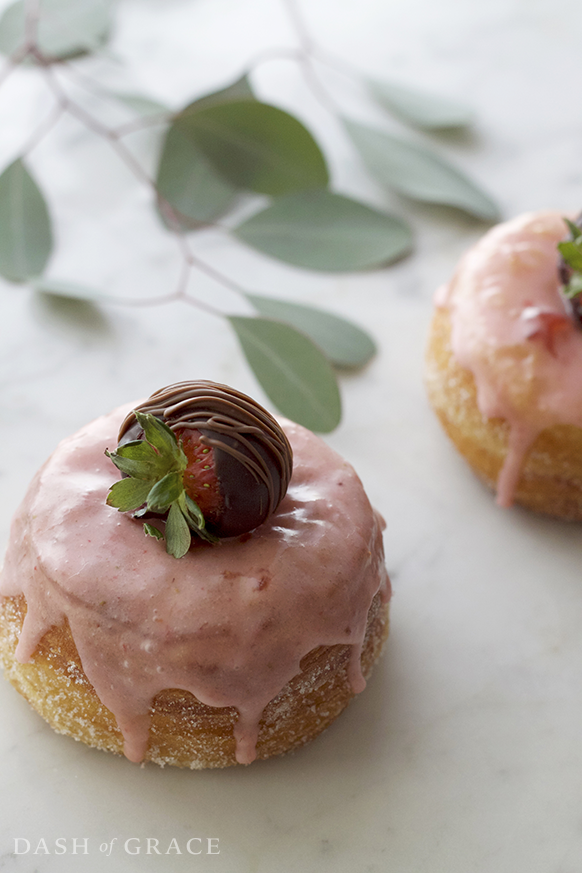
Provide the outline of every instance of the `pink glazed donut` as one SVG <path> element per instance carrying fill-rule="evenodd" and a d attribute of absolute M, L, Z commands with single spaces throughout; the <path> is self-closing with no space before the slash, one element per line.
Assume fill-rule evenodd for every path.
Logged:
<path fill-rule="evenodd" d="M 426 376 L 429 399 L 450 438 L 480 478 L 496 491 L 498 504 L 506 508 L 514 502 L 539 512 L 570 520 L 582 520 L 582 331 L 561 291 L 559 244 L 569 234 L 562 214 L 551 211 L 529 213 L 493 228 L 464 256 L 450 284 L 438 290 L 428 346 Z"/>
<path fill-rule="evenodd" d="M 133 407 L 127 406 L 93 422 L 63 441 L 35 477 L 14 519 L 0 585 L 0 655 L 7 678 L 53 728 L 93 747 L 124 755 L 133 762 L 150 761 L 195 769 L 245 764 L 296 749 L 322 732 L 363 688 L 387 636 L 390 586 L 384 565 L 381 517 L 373 510 L 353 468 L 309 430 L 285 420 L 280 423 L 293 452 L 293 471 L 285 494 L 258 528 L 211 543 L 194 536 L 184 557 L 174 558 L 155 537 L 145 535 L 142 521 L 106 503 L 109 488 L 121 476 L 105 452 L 116 448 L 119 428 Z M 178 383 L 224 391 L 233 390 L 210 383 Z M 163 528 L 154 512 L 152 523 Z"/>

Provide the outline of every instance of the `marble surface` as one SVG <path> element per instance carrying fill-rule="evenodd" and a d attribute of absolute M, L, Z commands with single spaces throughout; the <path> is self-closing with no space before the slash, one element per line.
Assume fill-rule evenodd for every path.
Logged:
<path fill-rule="evenodd" d="M 197 773 L 137 767 L 54 734 L 5 681 L 0 686 L 0 870 L 12 873 L 120 870 L 201 870 L 231 873 L 393 871 L 401 873 L 578 873 L 582 855 L 582 640 L 581 527 L 557 523 L 517 510 L 501 511 L 452 450 L 427 406 L 422 385 L 422 360 L 433 290 L 450 275 L 461 252 L 485 230 L 484 225 L 451 212 L 397 203 L 371 183 L 344 139 L 289 60 L 263 63 L 253 80 L 262 97 L 303 114 L 331 152 L 336 189 L 380 205 L 395 203 L 415 223 L 417 246 L 413 257 L 385 271 L 340 276 L 308 273 L 271 262 L 208 230 L 195 240 L 196 251 L 250 288 L 315 303 L 359 320 L 378 340 L 381 352 L 363 374 L 343 378 L 344 421 L 327 439 L 357 467 L 373 501 L 386 517 L 385 551 L 394 586 L 391 637 L 368 688 L 325 735 L 296 755 L 235 770 Z M 303 0 L 305 19 L 318 42 L 368 73 L 430 87 L 466 100 L 477 113 L 473 134 L 434 140 L 497 198 L 506 217 L 534 208 L 578 209 L 582 200 L 582 168 L 578 98 L 582 6 L 573 0 L 390 0 Z M 61 438 L 107 409 L 176 379 L 197 377 L 229 382 L 264 400 L 226 327 L 219 319 L 179 304 L 157 307 L 61 305 L 5 283 L 0 285 L 1 547 L 6 543 L 11 514 L 33 473 Z M 174 286 L 179 266 L 174 245 L 144 210 L 149 198 L 111 153 L 73 122 L 63 121 L 30 160 L 53 195 L 60 247 L 50 267 L 54 277 L 87 280 L 117 296 L 157 295 Z M 149 91 L 175 106 L 240 74 L 249 60 L 267 49 L 297 44 L 280 0 L 121 0 L 114 54 L 125 63 L 111 73 L 113 83 Z M 31 120 L 42 114 L 46 96 L 28 71 L 0 89 L 0 167 L 19 153 Z M 339 75 L 322 74 L 338 100 L 354 117 L 380 124 L 380 114 Z M 193 278 L 192 289 L 218 306 L 244 312 L 239 301 L 202 275 Z M 153 132 L 134 141 L 145 162 L 154 150 Z M 186 850 L 190 838 L 200 838 L 205 853 L 193 858 Z M 16 838 L 31 841 L 28 854 L 14 854 Z M 147 838 L 156 839 L 163 855 L 145 854 Z"/>

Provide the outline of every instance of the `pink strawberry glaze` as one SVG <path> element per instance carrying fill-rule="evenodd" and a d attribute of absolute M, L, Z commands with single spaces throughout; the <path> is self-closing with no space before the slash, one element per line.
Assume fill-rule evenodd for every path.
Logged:
<path fill-rule="evenodd" d="M 353 469 L 321 440 L 297 424 L 284 422 L 295 456 L 292 482 L 278 510 L 247 541 L 227 540 L 215 547 L 199 542 L 179 561 L 166 554 L 163 543 L 145 536 L 141 524 L 105 505 L 107 490 L 118 475 L 103 450 L 116 447 L 118 426 L 131 406 L 94 421 L 62 443 L 34 479 L 15 519 L 0 585 L 2 596 L 25 595 L 28 609 L 16 655 L 19 661 L 28 662 L 46 631 L 67 617 L 85 672 L 103 704 L 112 711 L 124 736 L 126 757 L 141 762 L 147 749 L 150 705 L 156 693 L 167 688 L 187 689 L 208 706 L 236 706 L 239 716 L 235 731 L 237 761 L 247 764 L 254 759 L 260 716 L 267 705 L 300 670 L 300 660 L 316 646 L 341 643 L 353 646 L 349 674 L 355 692 L 365 687 L 359 661 L 370 602 L 379 590 L 386 599 L 391 591 L 383 562 L 382 519 L 374 512 Z"/>
<path fill-rule="evenodd" d="M 582 427 L 582 333 L 571 320 L 559 292 L 557 243 L 569 235 L 562 216 L 559 212 L 546 211 L 526 214 L 491 229 L 463 258 L 452 281 L 437 291 L 436 304 L 450 309 L 452 323 L 452 348 L 457 361 L 474 375 L 478 405 L 484 419 L 503 418 L 510 427 L 508 451 L 497 482 L 497 503 L 506 507 L 511 505 L 526 454 L 540 432 L 556 424 L 571 424 Z"/>

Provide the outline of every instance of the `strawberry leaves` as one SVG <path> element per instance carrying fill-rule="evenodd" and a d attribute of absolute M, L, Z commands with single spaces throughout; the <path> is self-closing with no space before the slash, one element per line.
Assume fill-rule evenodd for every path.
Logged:
<path fill-rule="evenodd" d="M 122 512 L 132 512 L 139 518 L 146 512 L 167 513 L 164 533 L 149 523 L 144 523 L 145 533 L 158 539 L 165 538 L 167 552 L 176 558 L 182 557 L 189 550 L 192 532 L 206 541 L 217 542 L 217 538 L 206 530 L 204 516 L 195 502 L 185 493 L 183 479 L 188 461 L 181 444 L 168 426 L 153 415 L 136 411 L 136 419 L 143 430 L 145 439 L 132 441 L 119 446 L 115 452 L 106 451 L 106 455 L 126 477 L 112 484 L 106 503 Z"/>
<path fill-rule="evenodd" d="M 565 296 L 570 299 L 577 297 L 582 291 L 582 230 L 579 226 L 565 217 L 564 220 L 570 232 L 571 238 L 558 244 L 558 249 L 566 266 L 566 271 L 563 276 L 564 282 L 562 290 Z"/>

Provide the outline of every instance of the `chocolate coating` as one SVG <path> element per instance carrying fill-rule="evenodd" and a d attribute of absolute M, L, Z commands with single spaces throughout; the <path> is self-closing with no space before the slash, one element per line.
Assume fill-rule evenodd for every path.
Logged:
<path fill-rule="evenodd" d="M 264 521 L 276 509 L 286 492 L 292 472 L 292 449 L 286 436 L 277 421 L 261 406 L 249 397 L 227 386 L 207 381 L 185 381 L 168 386 L 157 391 L 135 409 L 140 412 L 152 414 L 165 422 L 172 430 L 195 429 L 201 433 L 200 442 L 213 450 L 215 468 L 223 503 L 219 521 L 207 526 L 211 531 L 221 537 L 237 536 L 252 530 Z M 122 423 L 119 433 L 119 444 L 142 437 L 142 433 L 133 410 Z"/>

